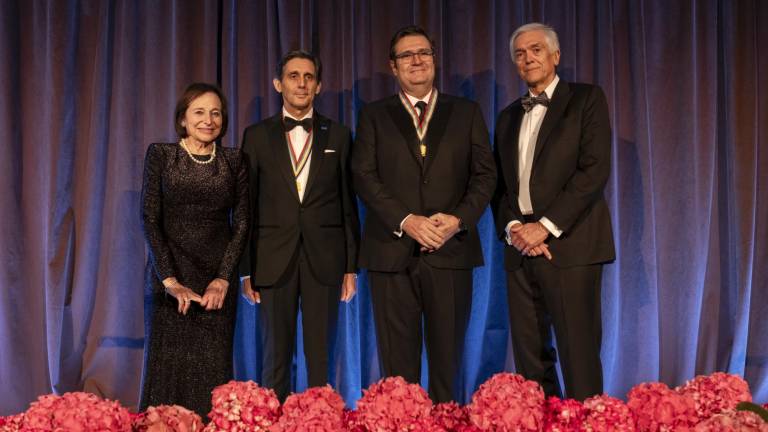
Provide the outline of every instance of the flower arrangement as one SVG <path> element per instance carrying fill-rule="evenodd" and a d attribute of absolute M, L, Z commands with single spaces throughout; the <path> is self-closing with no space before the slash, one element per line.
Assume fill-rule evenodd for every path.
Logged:
<path fill-rule="evenodd" d="M 401 377 L 389 377 L 379 381 L 363 391 L 363 397 L 357 402 L 357 414 L 350 425 L 353 429 L 362 427 L 369 431 L 401 431 L 414 430 L 409 427 L 418 423 L 423 423 L 424 419 L 430 418 L 432 403 L 424 389 L 416 384 L 409 384 Z"/>
<path fill-rule="evenodd" d="M 212 421 L 206 426 L 205 431 L 228 431 L 232 432 L 243 431 L 266 431 L 280 418 L 280 404 L 273 390 L 261 387 L 252 381 L 241 382 L 235 381 L 216 387 L 212 393 L 212 409 L 208 416 Z"/>
<path fill-rule="evenodd" d="M 311 430 L 317 432 L 336 432 L 344 429 L 344 402 L 340 395 L 329 386 L 311 388 L 301 393 L 289 395 L 282 408 L 282 415 L 279 420 L 270 430 L 276 432 L 294 432 Z"/>
<path fill-rule="evenodd" d="M 66 430 L 77 431 L 131 431 L 132 415 L 117 402 L 103 399 L 91 393 L 79 392 L 73 392 L 59 396 L 51 394 L 39 397 L 24 414 L 20 430 L 39 431 L 62 431 Z"/>
<path fill-rule="evenodd" d="M 204 427 L 202 420 L 196 413 L 178 405 L 161 405 L 159 406 L 151 406 L 147 410 L 136 417 L 133 422 L 133 428 L 134 432 L 194 432 L 202 431 Z"/>
<path fill-rule="evenodd" d="M 382 379 L 365 390 L 356 410 L 346 410 L 341 396 L 329 386 L 312 388 L 302 393 L 290 395 L 282 408 L 273 391 L 260 387 L 254 382 L 230 382 L 213 390 L 211 421 L 206 427 L 197 414 L 181 406 L 155 406 L 138 415 L 131 414 L 117 403 L 88 393 L 40 396 L 24 413 L 0 418 L 0 432 L 129 431 L 143 432 L 254 431 L 287 432 L 312 431 L 385 432 L 479 432 L 483 431 L 606 432 L 670 432 L 749 431 L 768 432 L 768 405 L 753 404 L 747 383 L 737 376 L 721 373 L 696 377 L 673 390 L 663 383 L 647 383 L 636 386 L 628 393 L 628 403 L 606 395 L 594 396 L 582 402 L 552 398 L 545 400 L 543 390 L 534 382 L 525 380 L 520 375 L 502 373 L 493 376 L 476 391 L 469 406 L 461 406 L 454 402 L 433 405 L 424 389 L 399 377 Z"/>
<path fill-rule="evenodd" d="M 698 376 L 682 385 L 676 388 L 676 392 L 694 399 L 696 412 L 701 421 L 714 415 L 727 410 L 733 410 L 739 402 L 752 402 L 748 384 L 741 377 L 731 374 L 717 372 L 707 376 Z"/>
<path fill-rule="evenodd" d="M 582 403 L 573 399 L 569 399 L 563 400 L 557 397 L 551 396 L 546 401 L 544 411 L 545 412 L 544 421 L 544 431 L 551 432 L 581 432 L 583 423 L 587 412 Z"/>
<path fill-rule="evenodd" d="M 768 424 L 756 413 L 749 411 L 728 410 L 712 416 L 696 425 L 694 432 L 768 432 Z"/>
<path fill-rule="evenodd" d="M 636 386 L 629 391 L 627 406 L 636 414 L 638 430 L 644 432 L 661 432 L 677 430 L 686 430 L 696 424 L 698 420 L 695 408 L 695 402 L 691 398 L 676 392 L 663 383 L 656 382 L 652 383 L 644 383 Z"/>
<path fill-rule="evenodd" d="M 627 405 L 621 400 L 605 395 L 599 395 L 586 399 L 583 404 L 586 412 L 583 422 L 583 430 L 587 432 L 634 432 L 637 430 L 636 425 L 636 419 L 634 415 Z"/>
<path fill-rule="evenodd" d="M 471 422 L 481 430 L 506 431 L 540 431 L 544 425 L 544 392 L 536 382 L 526 380 L 518 374 L 500 373 L 495 375 L 479 387 L 467 408 Z"/>

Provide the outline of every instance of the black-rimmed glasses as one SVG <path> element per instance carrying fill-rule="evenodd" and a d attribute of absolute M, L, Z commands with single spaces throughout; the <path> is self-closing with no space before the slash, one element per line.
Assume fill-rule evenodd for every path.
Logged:
<path fill-rule="evenodd" d="M 417 55 L 421 60 L 431 60 L 435 54 L 434 50 L 430 49 L 423 49 L 416 51 L 406 51 L 401 53 L 394 56 L 395 61 L 400 60 L 406 63 L 410 63 L 414 61 Z"/>

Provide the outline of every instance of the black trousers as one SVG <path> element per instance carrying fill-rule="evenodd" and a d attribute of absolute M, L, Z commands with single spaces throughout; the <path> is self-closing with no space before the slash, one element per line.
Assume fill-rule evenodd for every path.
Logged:
<path fill-rule="evenodd" d="M 297 315 L 300 307 L 302 315 L 303 346 L 307 365 L 308 383 L 309 387 L 322 386 L 328 383 L 330 370 L 329 366 L 335 342 L 341 287 L 324 285 L 314 277 L 302 247 L 299 247 L 285 273 L 273 286 L 259 287 L 261 296 L 260 311 L 260 335 L 264 352 L 263 359 L 262 385 L 273 389 L 281 401 L 285 400 L 291 389 L 291 369 L 296 337 Z"/>
<path fill-rule="evenodd" d="M 603 382 L 600 352 L 602 334 L 600 290 L 602 270 L 601 264 L 568 268 L 557 268 L 544 257 L 524 258 L 522 268 L 507 273 L 508 301 L 512 342 L 516 369 L 522 375 L 541 384 L 547 396 L 562 396 L 555 365 L 559 356 L 567 397 L 582 400 L 603 392 Z M 552 326 L 555 332 L 557 351 L 553 347 L 551 335 Z"/>
<path fill-rule="evenodd" d="M 429 395 L 435 403 L 458 400 L 458 373 L 461 362 L 465 335 L 471 310 L 472 290 L 472 270 L 439 269 L 431 266 L 415 256 L 407 269 L 397 273 L 379 272 L 369 272 L 377 340 L 380 362 L 385 376 L 400 376 L 412 383 L 419 383 L 421 374 L 422 332 L 422 317 L 428 359 Z"/>

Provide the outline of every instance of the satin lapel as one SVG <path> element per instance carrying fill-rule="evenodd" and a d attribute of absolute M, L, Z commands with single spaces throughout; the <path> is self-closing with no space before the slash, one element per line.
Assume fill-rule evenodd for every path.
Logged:
<path fill-rule="evenodd" d="M 404 106 L 402 104 L 399 97 L 396 96 L 391 99 L 391 102 L 388 107 L 388 110 L 393 121 L 399 130 L 408 149 L 415 161 L 421 166 L 422 162 L 419 147 L 418 137 L 411 117 Z"/>
<path fill-rule="evenodd" d="M 282 123 L 282 117 L 279 115 L 272 118 L 270 122 L 268 134 L 269 140 L 269 145 L 272 149 L 274 156 L 275 163 L 287 183 L 288 188 L 291 192 L 294 198 L 299 201 L 298 191 L 297 191 L 295 178 L 292 170 L 291 157 L 289 152 L 288 145 Z"/>
<path fill-rule="evenodd" d="M 554 128 L 563 116 L 571 96 L 568 84 L 564 81 L 560 81 L 556 87 L 540 128 L 536 144 L 533 161 L 534 166 L 549 136 Z"/>
<path fill-rule="evenodd" d="M 330 123 L 327 119 L 315 113 L 312 137 L 312 151 L 306 188 L 304 195 L 304 200 L 306 200 L 314 183 L 315 178 L 320 169 L 325 158 L 325 150 L 328 144 Z"/>
<path fill-rule="evenodd" d="M 427 173 L 434 160 L 435 160 L 452 112 L 453 104 L 444 98 L 442 94 L 438 94 L 438 98 L 435 109 L 429 123 L 427 133 L 425 140 L 427 151 L 424 165 L 424 173 Z"/>

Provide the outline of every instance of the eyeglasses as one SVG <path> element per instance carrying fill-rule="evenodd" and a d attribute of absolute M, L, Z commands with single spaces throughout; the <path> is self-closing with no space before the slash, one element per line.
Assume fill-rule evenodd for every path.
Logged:
<path fill-rule="evenodd" d="M 406 63 L 410 63 L 414 61 L 417 55 L 423 61 L 433 60 L 431 59 L 435 54 L 434 50 L 430 49 L 423 49 L 415 52 L 411 51 L 406 51 L 401 53 L 394 56 L 395 61 L 400 60 Z"/>

